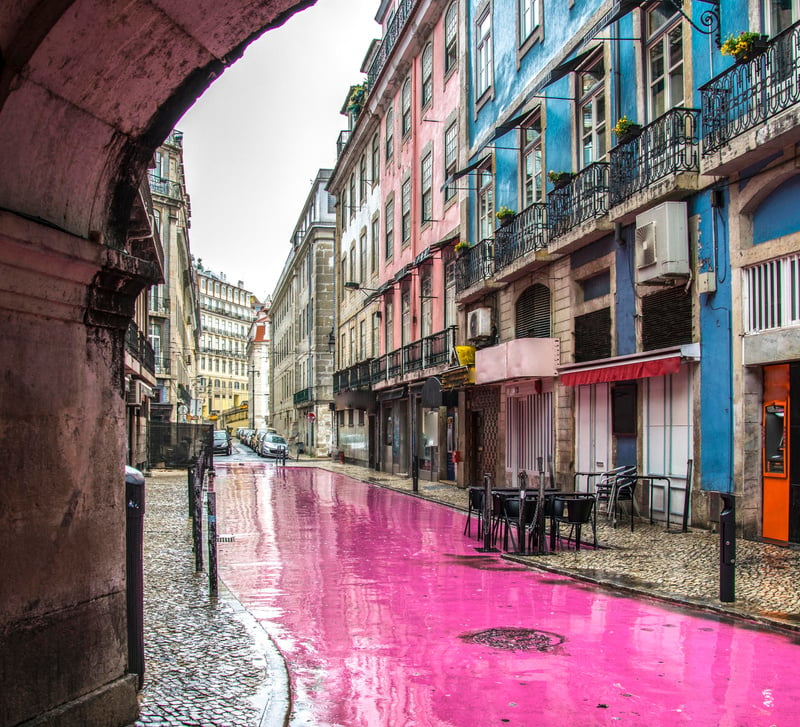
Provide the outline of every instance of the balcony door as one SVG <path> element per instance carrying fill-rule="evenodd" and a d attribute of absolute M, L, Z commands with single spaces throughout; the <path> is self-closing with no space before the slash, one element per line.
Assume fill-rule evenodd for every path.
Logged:
<path fill-rule="evenodd" d="M 764 33 L 772 37 L 777 35 L 792 25 L 800 20 L 800 0 L 763 0 L 762 14 L 763 12 Z"/>

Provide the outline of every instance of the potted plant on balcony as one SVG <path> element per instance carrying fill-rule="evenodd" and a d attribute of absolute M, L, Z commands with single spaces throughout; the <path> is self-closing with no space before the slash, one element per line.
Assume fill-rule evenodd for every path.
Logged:
<path fill-rule="evenodd" d="M 360 84 L 352 87 L 347 106 L 347 113 L 357 116 L 363 108 L 366 98 L 366 90 L 364 84 Z"/>
<path fill-rule="evenodd" d="M 566 187 L 572 179 L 573 175 L 571 172 L 563 171 L 554 171 L 552 170 L 548 172 L 548 179 L 553 183 L 554 189 L 560 189 Z"/>
<path fill-rule="evenodd" d="M 454 246 L 454 251 L 457 253 L 462 253 L 470 249 L 472 246 L 470 242 L 463 240 L 459 240 Z"/>
<path fill-rule="evenodd" d="M 496 213 L 496 217 L 502 226 L 508 225 L 513 219 L 516 214 L 514 210 L 506 206 L 501 206 Z"/>
<path fill-rule="evenodd" d="M 736 35 L 730 35 L 720 47 L 721 54 L 733 57 L 736 63 L 742 63 L 747 62 L 758 55 L 764 52 L 768 47 L 767 36 L 753 31 L 744 31 Z"/>
<path fill-rule="evenodd" d="M 642 131 L 642 127 L 640 124 L 633 122 L 624 114 L 616 123 L 612 130 L 618 139 L 618 143 L 625 143 L 639 136 Z"/>

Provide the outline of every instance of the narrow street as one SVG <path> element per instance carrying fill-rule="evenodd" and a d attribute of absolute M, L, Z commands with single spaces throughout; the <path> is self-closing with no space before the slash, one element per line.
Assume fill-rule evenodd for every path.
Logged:
<path fill-rule="evenodd" d="M 800 705 L 800 686 L 787 677 L 796 661 L 797 645 L 791 636 L 763 631 L 705 613 L 670 607 L 652 600 L 626 597 L 572 579 L 527 568 L 476 550 L 476 541 L 463 536 L 464 515 L 450 508 L 357 481 L 344 475 L 307 467 L 278 468 L 264 462 L 234 462 L 218 467 L 219 519 L 221 579 L 277 643 L 288 665 L 293 701 L 291 725 L 567 725 L 792 725 Z"/>

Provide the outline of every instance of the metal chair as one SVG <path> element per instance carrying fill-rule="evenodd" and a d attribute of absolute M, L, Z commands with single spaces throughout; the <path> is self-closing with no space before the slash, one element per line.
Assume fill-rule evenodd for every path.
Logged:
<path fill-rule="evenodd" d="M 635 493 L 636 485 L 638 480 L 636 467 L 630 467 L 616 476 L 614 485 L 610 510 L 610 516 L 612 520 L 613 527 L 616 527 L 618 515 L 621 511 L 620 502 L 630 502 L 630 518 L 631 532 L 634 532 L 634 515 L 636 510 Z"/>
<path fill-rule="evenodd" d="M 564 524 L 570 527 L 567 543 L 568 548 L 574 533 L 575 537 L 576 550 L 580 550 L 581 544 L 581 531 L 584 524 L 591 523 L 593 538 L 593 546 L 596 550 L 598 544 L 596 532 L 596 506 L 597 500 L 594 495 L 585 493 L 574 493 L 554 498 L 553 505 L 553 518 L 556 524 L 557 542 L 560 542 L 560 526 Z"/>
<path fill-rule="evenodd" d="M 501 496 L 503 539 L 503 549 L 508 551 L 508 542 L 510 534 L 514 550 L 525 552 L 526 544 L 529 549 L 533 540 L 534 532 L 537 498 L 533 496 L 526 496 L 523 514 L 523 532 L 519 532 L 520 520 L 520 499 L 518 495 Z M 513 529 L 517 529 L 517 537 L 514 543 Z"/>
<path fill-rule="evenodd" d="M 468 487 L 468 512 L 464 530 L 464 535 L 471 536 L 471 520 L 473 512 L 477 512 L 477 538 L 480 540 L 482 536 L 484 501 L 485 494 L 484 488 L 475 486 Z"/>

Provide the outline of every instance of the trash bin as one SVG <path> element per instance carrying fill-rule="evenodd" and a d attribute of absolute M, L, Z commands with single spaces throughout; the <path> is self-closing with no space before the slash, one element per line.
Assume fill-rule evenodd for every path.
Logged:
<path fill-rule="evenodd" d="M 139 675 L 139 688 L 142 687 L 144 671 L 143 606 L 143 520 L 145 509 L 145 478 L 139 470 L 126 465 L 125 478 L 126 525 L 126 594 L 128 649 L 128 672 Z"/>

